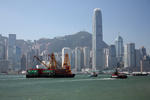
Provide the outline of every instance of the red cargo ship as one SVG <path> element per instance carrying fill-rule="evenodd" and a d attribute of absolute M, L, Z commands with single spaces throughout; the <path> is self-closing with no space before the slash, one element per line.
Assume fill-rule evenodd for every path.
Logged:
<path fill-rule="evenodd" d="M 63 68 L 59 68 L 58 69 L 57 64 L 54 54 L 52 53 L 51 57 L 50 55 L 51 58 L 49 64 L 50 65 L 47 65 L 41 61 L 38 57 L 34 56 L 36 59 L 46 67 L 46 70 L 45 68 L 39 69 L 38 68 L 32 69 L 28 69 L 26 74 L 26 78 L 72 78 L 76 75 L 74 74 L 72 74 L 71 69 L 70 63 L 69 59 L 68 54 L 65 54 L 64 63 L 62 67 Z"/>

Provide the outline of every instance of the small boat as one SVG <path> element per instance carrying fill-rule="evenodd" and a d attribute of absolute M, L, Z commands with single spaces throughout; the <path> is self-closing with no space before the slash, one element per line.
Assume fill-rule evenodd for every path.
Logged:
<path fill-rule="evenodd" d="M 89 77 L 97 77 L 99 75 L 95 72 L 91 73 L 91 76 Z"/>
<path fill-rule="evenodd" d="M 127 78 L 127 75 L 123 73 L 119 73 L 117 69 L 116 70 L 111 76 L 111 78 L 114 78 L 125 79 Z"/>
<path fill-rule="evenodd" d="M 132 75 L 134 76 L 148 76 L 148 73 L 136 73 L 134 74 Z"/>

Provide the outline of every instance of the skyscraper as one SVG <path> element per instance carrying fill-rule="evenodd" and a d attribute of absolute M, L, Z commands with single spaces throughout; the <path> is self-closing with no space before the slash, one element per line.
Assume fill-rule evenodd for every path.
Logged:
<path fill-rule="evenodd" d="M 75 49 L 75 71 L 81 71 L 81 48 L 77 47 Z"/>
<path fill-rule="evenodd" d="M 136 64 L 136 68 L 140 68 L 140 61 L 142 60 L 142 56 L 140 52 L 140 49 L 136 49 L 135 52 Z"/>
<path fill-rule="evenodd" d="M 5 58 L 5 53 L 6 51 L 5 48 L 6 50 L 5 41 L 1 35 L 0 36 L 0 60 L 4 60 Z"/>
<path fill-rule="evenodd" d="M 140 52 L 142 56 L 143 57 L 147 55 L 146 50 L 146 49 L 143 45 L 140 49 Z"/>
<path fill-rule="evenodd" d="M 88 47 L 84 47 L 83 49 L 84 59 L 84 66 L 85 68 L 89 68 L 90 58 L 90 49 Z"/>
<path fill-rule="evenodd" d="M 16 34 L 9 34 L 8 45 L 8 58 L 9 60 L 14 62 L 16 59 L 15 60 L 16 56 Z"/>
<path fill-rule="evenodd" d="M 133 43 L 129 43 L 125 45 L 124 52 L 124 67 L 135 67 L 136 66 L 135 53 L 135 44 Z"/>
<path fill-rule="evenodd" d="M 75 67 L 75 50 L 72 50 L 71 55 L 71 68 L 74 69 Z"/>
<path fill-rule="evenodd" d="M 123 38 L 121 36 L 117 36 L 116 40 L 115 41 L 116 53 L 117 61 L 119 62 L 123 60 L 124 51 L 123 42 Z"/>
<path fill-rule="evenodd" d="M 116 67 L 117 63 L 116 54 L 116 50 L 115 45 L 110 45 L 109 48 L 105 48 L 104 50 L 105 58 L 105 67 Z"/>
<path fill-rule="evenodd" d="M 103 56 L 104 52 L 103 54 L 104 43 L 103 40 L 102 25 L 102 17 L 101 10 L 99 8 L 95 8 L 94 10 L 93 23 L 93 30 L 92 45 L 93 56 L 92 59 L 92 69 L 94 70 L 98 70 L 102 69 L 103 65 L 104 67 L 103 60 L 104 62 L 103 58 L 104 60 Z"/>
<path fill-rule="evenodd" d="M 21 70 L 26 70 L 26 66 L 27 64 L 26 59 L 26 55 L 23 54 L 21 58 Z"/>

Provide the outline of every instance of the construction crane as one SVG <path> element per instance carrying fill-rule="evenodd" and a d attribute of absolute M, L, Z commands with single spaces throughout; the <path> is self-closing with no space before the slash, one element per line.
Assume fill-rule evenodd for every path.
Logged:
<path fill-rule="evenodd" d="M 58 69 L 57 66 L 58 65 L 59 65 L 56 61 L 54 53 L 50 54 L 52 55 L 47 55 L 50 56 L 49 65 L 46 65 L 43 61 L 38 58 L 40 57 L 34 56 L 34 58 L 35 58 L 42 64 L 49 69 Z M 64 61 L 62 68 L 63 69 L 65 69 L 71 72 L 71 67 L 69 57 L 69 56 L 66 52 L 65 56 Z"/>
<path fill-rule="evenodd" d="M 34 56 L 34 58 L 35 58 L 42 64 L 46 67 L 49 68 L 43 61 L 38 58 L 40 57 Z"/>
<path fill-rule="evenodd" d="M 56 69 L 57 68 L 57 64 L 54 53 L 50 54 L 52 55 L 47 55 L 50 56 L 49 65 L 47 65 L 43 62 L 41 62 L 43 61 L 38 58 L 40 57 L 34 56 L 34 58 L 35 58 L 42 64 L 49 69 Z"/>

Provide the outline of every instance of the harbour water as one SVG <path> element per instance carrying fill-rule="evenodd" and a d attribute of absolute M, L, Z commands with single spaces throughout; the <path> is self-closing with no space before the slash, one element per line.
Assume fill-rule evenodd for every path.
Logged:
<path fill-rule="evenodd" d="M 0 75 L 0 100 L 149 100 L 150 98 L 150 76 L 144 77 L 146 76 L 136 77 L 131 76 L 127 79 L 111 79 L 109 75 L 99 75 L 98 77 L 94 78 L 90 78 L 89 76 L 85 75 L 78 75 L 77 74 L 75 78 L 58 78 L 60 79 L 48 78 L 26 79 L 24 75 Z"/>

